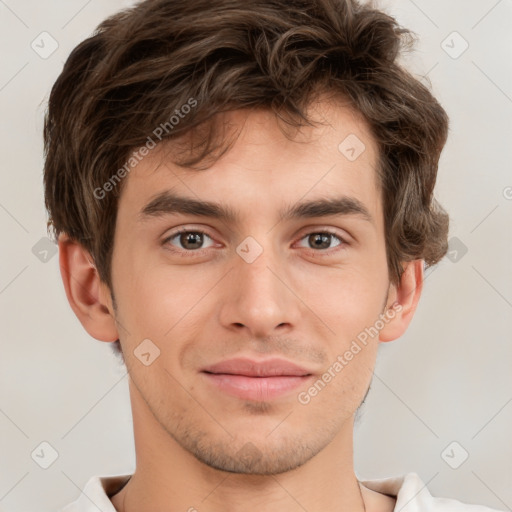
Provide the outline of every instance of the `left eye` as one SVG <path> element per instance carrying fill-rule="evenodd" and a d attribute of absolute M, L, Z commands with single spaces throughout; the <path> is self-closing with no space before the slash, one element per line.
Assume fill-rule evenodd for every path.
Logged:
<path fill-rule="evenodd" d="M 334 247 L 341 245 L 343 241 L 342 239 L 333 233 L 327 232 L 316 232 L 314 233 L 309 233 L 300 240 L 307 240 L 307 243 L 312 245 L 307 248 L 322 249 L 329 249 L 333 238 L 339 242 Z"/>

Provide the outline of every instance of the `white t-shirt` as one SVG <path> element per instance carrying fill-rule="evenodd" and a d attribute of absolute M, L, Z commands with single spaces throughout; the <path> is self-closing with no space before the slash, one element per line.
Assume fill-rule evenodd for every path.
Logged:
<path fill-rule="evenodd" d="M 362 480 L 361 484 L 370 489 L 396 498 L 395 511 L 406 512 L 499 512 L 485 506 L 465 504 L 457 500 L 433 497 L 416 473 L 409 473 L 403 476 L 376 480 Z M 127 481 L 131 475 L 127 474 L 115 476 L 95 476 L 90 478 L 80 496 L 77 500 L 63 508 L 61 512 L 117 512 L 109 498 L 120 490 Z"/>

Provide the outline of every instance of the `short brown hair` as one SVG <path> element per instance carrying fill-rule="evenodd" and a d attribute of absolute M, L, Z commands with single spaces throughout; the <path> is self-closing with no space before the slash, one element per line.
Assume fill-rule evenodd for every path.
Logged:
<path fill-rule="evenodd" d="M 387 259 L 391 281 L 398 283 L 404 262 L 422 258 L 428 266 L 437 263 L 447 252 L 448 216 L 433 197 L 439 158 L 448 134 L 448 116 L 427 88 L 397 62 L 402 49 L 411 47 L 415 37 L 384 12 L 352 0 L 146 0 L 103 21 L 93 35 L 74 48 L 51 92 L 45 124 L 45 199 L 55 237 L 64 231 L 91 253 L 101 279 L 111 287 L 111 263 L 118 199 L 124 182 L 118 180 L 131 170 L 126 163 L 133 151 L 148 144 L 157 127 L 164 127 L 158 141 L 196 133 L 196 152 L 179 165 L 193 168 L 220 146 L 215 116 L 221 112 L 244 108 L 265 108 L 287 118 L 287 124 L 309 123 L 305 110 L 319 89 L 341 93 L 364 116 L 379 147 L 378 177 L 383 196 Z"/>

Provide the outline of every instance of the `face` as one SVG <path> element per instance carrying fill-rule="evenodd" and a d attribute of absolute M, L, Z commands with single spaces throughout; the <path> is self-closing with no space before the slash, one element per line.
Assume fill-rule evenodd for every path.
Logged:
<path fill-rule="evenodd" d="M 274 115 L 264 110 L 234 111 L 227 116 L 232 125 L 242 130 L 234 146 L 210 168 L 200 171 L 181 168 L 171 163 L 162 148 L 156 148 L 140 162 L 127 178 L 119 204 L 112 262 L 112 279 L 120 341 L 132 382 L 153 418 L 179 445 L 207 465 L 232 472 L 263 474 L 278 473 L 299 467 L 322 450 L 349 425 L 370 384 L 379 338 L 374 329 L 363 345 L 360 334 L 374 325 L 385 309 L 389 286 L 385 247 L 382 202 L 376 176 L 377 148 L 364 122 L 354 112 L 337 102 L 324 100 L 311 107 L 310 115 L 323 124 L 314 128 L 302 128 L 292 141 L 282 133 Z M 303 368 L 302 377 L 239 377 L 206 373 L 204 369 L 236 356 L 257 362 L 279 357 Z M 200 202 L 216 203 L 217 208 L 187 208 L 185 201 L 165 201 L 164 194 Z M 302 204 L 322 201 L 322 206 L 298 207 Z"/>

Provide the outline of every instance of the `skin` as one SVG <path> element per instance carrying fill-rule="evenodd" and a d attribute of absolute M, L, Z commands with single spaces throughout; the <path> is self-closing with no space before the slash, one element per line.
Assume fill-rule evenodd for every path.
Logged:
<path fill-rule="evenodd" d="M 109 288 L 100 280 L 89 253 L 64 235 L 59 240 L 61 270 L 68 300 L 85 329 L 93 338 L 108 342 L 120 339 L 129 375 L 129 387 L 133 416 L 137 466 L 133 478 L 111 501 L 119 512 L 143 510 L 231 512 L 352 511 L 393 511 L 395 499 L 360 486 L 353 469 L 353 418 L 370 385 L 379 343 L 400 338 L 411 321 L 422 291 L 423 260 L 408 262 L 398 287 L 391 284 L 387 268 L 381 193 L 376 178 L 377 146 L 364 120 L 344 103 L 323 96 L 309 108 L 321 126 L 301 129 L 291 141 L 280 130 L 274 114 L 264 110 L 232 111 L 225 117 L 240 133 L 235 145 L 207 171 L 184 170 L 171 162 L 163 145 L 154 149 L 128 175 L 119 202 L 112 263 L 112 280 L 116 309 Z M 360 333 L 396 302 L 402 308 L 307 405 L 298 402 L 298 393 L 308 389 L 312 382 L 271 400 L 246 400 L 223 393 L 209 383 L 200 370 L 206 365 L 240 355 L 257 358 L 280 356 L 307 368 L 317 380 L 349 347 Z M 140 212 L 151 199 L 165 190 L 187 197 L 218 202 L 235 210 L 241 218 L 235 223 L 189 214 L 170 214 L 141 219 Z M 341 196 L 355 197 L 371 212 L 372 223 L 355 214 L 281 220 L 278 211 L 300 201 Z M 355 133 L 367 148 L 355 161 L 349 161 L 337 148 L 347 135 Z M 147 367 L 133 354 L 143 339 L 149 339 L 160 349 L 160 356 Z M 250 235 L 264 250 L 254 262 L 248 264 L 235 250 Z M 179 228 L 202 229 L 208 234 L 202 239 L 168 238 Z M 335 233 L 319 250 L 309 236 L 327 229 Z"/>

